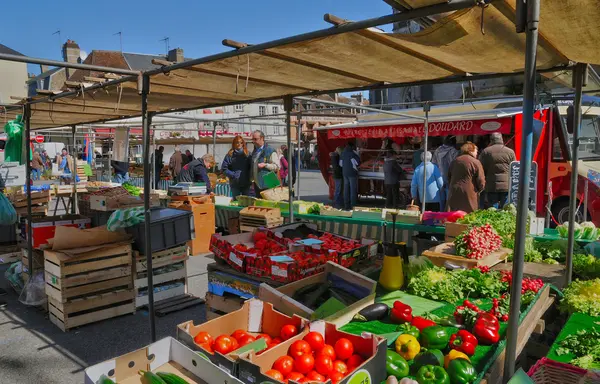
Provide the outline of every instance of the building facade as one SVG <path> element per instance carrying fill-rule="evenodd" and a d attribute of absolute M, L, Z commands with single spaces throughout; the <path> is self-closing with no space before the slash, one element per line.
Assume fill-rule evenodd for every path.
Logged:
<path fill-rule="evenodd" d="M 27 97 L 27 89 L 25 85 L 28 78 L 27 65 L 26 63 L 14 62 L 0 60 L 0 103 L 13 103 L 16 101 L 11 99 L 11 96 L 21 97 L 23 98 Z M 22 56 L 22 54 L 4 45 L 0 44 L 0 53 L 16 55 Z"/>

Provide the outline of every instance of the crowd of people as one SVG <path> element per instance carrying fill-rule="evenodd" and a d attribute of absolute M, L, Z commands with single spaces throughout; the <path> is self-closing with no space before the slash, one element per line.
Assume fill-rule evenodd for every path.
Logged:
<path fill-rule="evenodd" d="M 420 206 L 424 195 L 425 200 L 425 210 L 430 211 L 460 211 L 471 212 L 479 208 L 502 207 L 507 201 L 508 195 L 510 164 L 516 160 L 515 152 L 504 144 L 502 133 L 492 133 L 489 138 L 489 143 L 479 154 L 479 149 L 474 143 L 467 141 L 458 149 L 456 138 L 452 136 L 445 137 L 443 144 L 432 153 L 415 148 L 413 159 L 414 171 L 411 182 L 410 194 L 414 203 Z M 353 139 L 343 148 L 339 147 L 330 154 L 334 186 L 333 205 L 337 208 L 349 210 L 356 206 L 358 195 L 358 167 L 361 161 Z M 383 164 L 385 204 L 387 208 L 399 208 L 401 176 L 404 172 L 398 161 L 398 149 L 392 139 L 384 139 L 382 147 L 384 151 Z"/>

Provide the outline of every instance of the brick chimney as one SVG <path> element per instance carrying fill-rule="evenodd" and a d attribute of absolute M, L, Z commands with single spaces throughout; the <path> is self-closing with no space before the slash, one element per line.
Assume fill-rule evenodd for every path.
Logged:
<path fill-rule="evenodd" d="M 169 51 L 167 56 L 167 60 L 173 62 L 177 62 L 177 63 L 185 61 L 184 60 L 184 53 L 183 49 L 179 48 L 176 48 Z"/>
<path fill-rule="evenodd" d="M 64 61 L 70 63 L 79 63 L 80 59 L 80 47 L 76 42 L 71 40 L 67 40 L 62 49 Z"/>

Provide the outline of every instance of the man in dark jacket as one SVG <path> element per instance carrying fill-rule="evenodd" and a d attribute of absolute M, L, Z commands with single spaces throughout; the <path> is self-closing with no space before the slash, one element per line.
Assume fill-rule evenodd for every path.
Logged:
<path fill-rule="evenodd" d="M 154 173 L 155 181 L 154 179 L 155 185 L 155 189 L 160 189 L 159 187 L 161 175 L 161 172 L 164 166 L 163 156 L 164 148 L 163 146 L 159 146 L 159 148 L 155 150 L 153 162 L 154 164 L 155 175 Z"/>
<path fill-rule="evenodd" d="M 341 155 L 342 163 L 342 170 L 344 186 L 344 204 L 346 210 L 351 210 L 357 204 L 358 196 L 358 167 L 360 164 L 360 158 L 356 150 L 356 145 L 355 141 L 349 141 Z"/>
<path fill-rule="evenodd" d="M 399 205 L 400 195 L 399 187 L 400 175 L 404 172 L 397 160 L 397 157 L 392 149 L 388 149 L 385 155 L 383 168 L 384 174 L 384 182 L 386 201 L 386 208 L 397 209 Z"/>
<path fill-rule="evenodd" d="M 264 177 L 271 173 L 277 174 L 279 170 L 279 158 L 275 150 L 265 142 L 265 136 L 263 132 L 259 130 L 255 130 L 252 135 L 252 141 L 254 145 L 254 149 L 252 153 L 252 176 L 254 183 L 254 189 L 256 197 L 261 197 L 260 192 L 268 188 L 264 181 Z"/>
<path fill-rule="evenodd" d="M 196 159 L 189 163 L 184 166 L 181 171 L 178 177 L 178 182 L 201 182 L 206 183 L 207 194 L 208 193 L 212 192 L 211 185 L 207 170 L 208 169 L 214 166 L 215 163 L 213 155 L 207 154 L 200 159 Z"/>
<path fill-rule="evenodd" d="M 486 181 L 485 186 L 485 190 L 482 196 L 482 207 L 487 208 L 497 205 L 500 208 L 507 202 L 510 166 L 510 163 L 516 160 L 514 151 L 504 145 L 503 139 L 501 133 L 494 133 L 490 135 L 490 145 L 481 152 L 479 159 L 483 167 Z"/>
<path fill-rule="evenodd" d="M 340 209 L 344 207 L 343 194 L 343 173 L 341 163 L 341 155 L 343 151 L 342 147 L 337 147 L 335 151 L 330 153 L 330 160 L 333 173 L 332 176 L 334 183 L 334 194 L 333 203 L 334 207 Z"/>

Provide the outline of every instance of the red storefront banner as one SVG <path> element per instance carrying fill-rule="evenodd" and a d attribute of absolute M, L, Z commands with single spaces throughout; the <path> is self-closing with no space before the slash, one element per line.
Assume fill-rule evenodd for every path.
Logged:
<path fill-rule="evenodd" d="M 508 134 L 511 132 L 512 122 L 512 116 L 499 118 L 478 120 L 466 120 L 435 122 L 429 122 L 428 127 L 428 134 L 432 136 L 467 135 L 485 135 L 497 132 Z M 328 130 L 328 139 L 344 139 L 359 138 L 363 139 L 372 138 L 386 138 L 411 137 L 424 136 L 424 123 L 416 123 L 414 124 L 390 125 L 381 125 L 367 126 L 356 128 L 350 128 L 332 129 Z"/>

